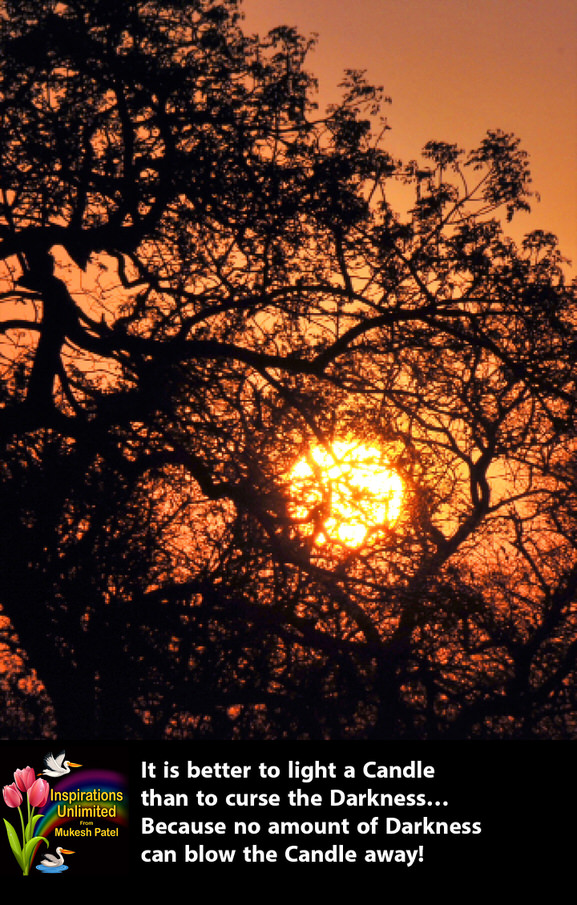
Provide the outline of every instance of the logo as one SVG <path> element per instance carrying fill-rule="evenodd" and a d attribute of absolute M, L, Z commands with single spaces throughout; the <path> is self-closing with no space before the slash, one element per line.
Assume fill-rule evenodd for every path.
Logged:
<path fill-rule="evenodd" d="M 55 755 L 51 752 L 43 753 L 40 770 L 29 765 L 14 769 L 11 781 L 3 785 L 3 803 L 14 812 L 13 818 L 4 817 L 8 845 L 22 875 L 61 873 L 69 870 L 76 875 L 102 875 L 121 874 L 128 871 L 128 773 L 114 765 L 110 768 L 105 761 L 108 749 L 96 747 L 93 752 L 85 748 L 69 758 L 64 750 Z"/>

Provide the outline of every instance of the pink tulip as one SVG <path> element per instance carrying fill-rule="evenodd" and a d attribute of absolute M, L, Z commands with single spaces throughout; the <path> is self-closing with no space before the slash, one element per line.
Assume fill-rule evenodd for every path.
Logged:
<path fill-rule="evenodd" d="M 28 790 L 28 796 L 29 802 L 32 807 L 43 807 L 47 801 L 50 789 L 48 782 L 42 778 L 38 778 L 31 786 Z"/>
<path fill-rule="evenodd" d="M 20 791 L 25 792 L 30 788 L 35 781 L 35 774 L 33 769 L 29 766 L 22 770 L 17 769 L 14 774 L 15 782 Z"/>
<path fill-rule="evenodd" d="M 3 795 L 5 803 L 10 807 L 19 807 L 22 802 L 22 795 L 15 782 L 10 785 L 3 786 Z"/>

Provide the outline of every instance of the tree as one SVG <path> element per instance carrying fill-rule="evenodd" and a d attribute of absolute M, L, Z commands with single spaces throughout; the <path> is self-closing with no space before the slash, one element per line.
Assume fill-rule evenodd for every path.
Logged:
<path fill-rule="evenodd" d="M 382 95 L 357 72 L 345 73 L 341 102 L 319 116 L 305 59 L 312 44 L 289 28 L 278 28 L 262 39 L 242 34 L 238 2 L 139 0 L 4 3 L 2 21 L 0 239 L 3 358 L 0 601 L 23 652 L 45 686 L 60 735 L 113 737 L 209 734 L 218 737 L 452 737 L 574 734 L 576 541 L 573 455 L 575 299 L 554 237 L 536 230 L 519 247 L 506 237 L 501 219 L 528 208 L 531 192 L 527 157 L 514 136 L 491 131 L 471 154 L 441 141 L 427 144 L 421 161 L 403 165 L 386 153 L 386 130 L 378 118 Z M 329 452 L 339 438 L 376 445 L 405 487 L 401 515 L 356 546 L 318 540 L 327 524 L 333 487 L 314 467 L 317 492 L 299 502 L 290 471 L 315 443 Z M 399 184 L 405 186 L 396 212 L 392 200 Z M 362 509 L 364 491 L 349 487 Z"/>

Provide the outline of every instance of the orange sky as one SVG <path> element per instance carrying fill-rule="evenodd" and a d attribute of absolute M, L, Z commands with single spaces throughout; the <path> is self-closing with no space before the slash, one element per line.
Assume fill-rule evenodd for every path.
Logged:
<path fill-rule="evenodd" d="M 386 139 L 391 152 L 405 159 L 417 156 L 425 142 L 432 139 L 455 142 L 467 149 L 476 146 L 487 130 L 499 128 L 517 134 L 530 155 L 535 189 L 542 195 L 531 215 L 520 215 L 516 229 L 508 228 L 515 237 L 535 227 L 557 233 L 563 253 L 573 261 L 573 272 L 577 272 L 577 2 L 573 0 L 244 0 L 245 30 L 263 32 L 278 24 L 294 25 L 305 34 L 317 32 L 320 40 L 308 66 L 320 80 L 320 106 L 336 97 L 335 89 L 344 68 L 365 68 L 371 81 L 382 86 L 393 101 L 385 113 L 392 130 Z"/>

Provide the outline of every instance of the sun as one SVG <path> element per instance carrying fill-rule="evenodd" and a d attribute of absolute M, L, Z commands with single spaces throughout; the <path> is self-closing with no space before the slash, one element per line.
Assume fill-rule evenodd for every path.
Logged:
<path fill-rule="evenodd" d="M 393 525 L 399 517 L 403 499 L 403 484 L 398 474 L 383 459 L 383 452 L 376 447 L 349 441 L 336 441 L 329 446 L 314 445 L 295 465 L 290 473 L 291 491 L 291 516 L 303 525 L 303 530 L 319 544 L 333 542 L 352 548 L 359 548 L 372 537 Z"/>

